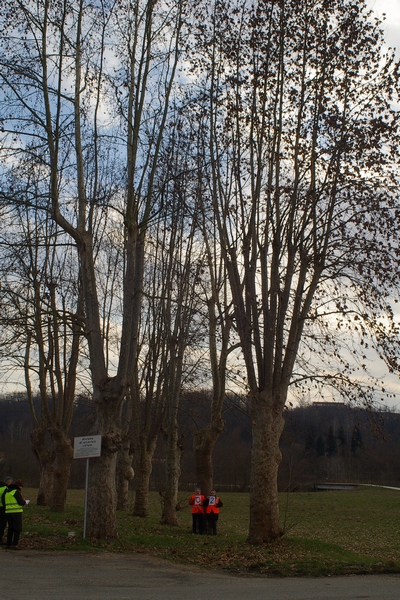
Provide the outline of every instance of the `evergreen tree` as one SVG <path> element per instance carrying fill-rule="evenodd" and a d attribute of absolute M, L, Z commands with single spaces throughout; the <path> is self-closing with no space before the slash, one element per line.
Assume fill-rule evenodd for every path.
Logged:
<path fill-rule="evenodd" d="M 333 428 L 334 427 L 330 426 L 328 431 L 327 444 L 327 454 L 330 458 L 337 455 L 337 442 L 335 434 L 334 436 Z"/>
<path fill-rule="evenodd" d="M 353 429 L 351 443 L 351 451 L 353 455 L 355 455 L 358 449 L 362 447 L 363 445 L 363 441 L 361 433 L 359 428 L 355 425 Z"/>
<path fill-rule="evenodd" d="M 340 455 L 341 456 L 345 456 L 346 452 L 346 439 L 345 432 L 343 426 L 340 426 L 337 437 L 339 442 L 339 446 L 338 451 Z"/>
<path fill-rule="evenodd" d="M 323 438 L 322 435 L 319 435 L 316 441 L 316 452 L 318 457 L 324 456 L 326 452 L 325 451 L 325 443 Z"/>

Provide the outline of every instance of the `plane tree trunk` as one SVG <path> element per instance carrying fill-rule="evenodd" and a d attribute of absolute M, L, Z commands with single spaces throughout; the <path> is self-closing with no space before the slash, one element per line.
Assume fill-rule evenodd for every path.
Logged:
<path fill-rule="evenodd" d="M 132 466 L 133 458 L 132 437 L 130 429 L 130 423 L 126 428 L 124 428 L 121 448 L 118 454 L 117 465 L 117 510 L 127 510 L 129 506 L 129 485 L 134 477 L 134 471 Z M 131 419 L 131 415 L 127 418 Z"/>
<path fill-rule="evenodd" d="M 253 424 L 252 436 L 251 471 L 251 481 L 249 539 L 252 543 L 257 544 L 272 541 L 282 535 L 279 516 L 278 479 L 278 470 L 282 459 L 279 443 L 284 424 L 282 410 L 278 408 L 271 409 L 271 394 L 265 392 L 260 394 L 252 403 L 251 413 Z"/>
<path fill-rule="evenodd" d="M 39 467 L 39 487 L 37 497 L 37 505 L 48 506 L 50 502 L 53 487 L 54 475 L 54 453 L 52 448 L 45 443 L 46 431 L 41 428 L 34 428 L 31 433 L 31 442 L 32 450 L 38 461 Z"/>
<path fill-rule="evenodd" d="M 205 496 L 209 495 L 214 486 L 214 477 L 212 456 L 213 450 L 218 439 L 224 428 L 224 422 L 222 418 L 220 420 L 209 424 L 202 429 L 195 432 L 193 438 L 193 445 L 196 469 L 196 481 L 202 492 Z"/>
<path fill-rule="evenodd" d="M 50 431 L 55 457 L 53 475 L 53 485 L 49 505 L 52 510 L 56 512 L 64 512 L 66 505 L 67 493 L 73 456 L 73 450 L 70 439 L 66 432 L 59 428 L 51 426 Z"/>
<path fill-rule="evenodd" d="M 141 436 L 141 441 L 138 454 L 135 453 L 135 471 L 136 475 L 135 480 L 135 500 L 132 515 L 146 518 L 149 514 L 149 484 L 152 471 L 152 461 L 156 445 L 157 436 L 151 440 L 144 438 L 143 433 Z"/>

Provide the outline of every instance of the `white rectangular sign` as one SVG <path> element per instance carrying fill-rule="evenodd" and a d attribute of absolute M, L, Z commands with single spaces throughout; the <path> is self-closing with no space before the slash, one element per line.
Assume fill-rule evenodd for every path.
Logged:
<path fill-rule="evenodd" d="M 101 435 L 94 436 L 74 437 L 74 458 L 86 458 L 97 457 L 101 456 Z"/>

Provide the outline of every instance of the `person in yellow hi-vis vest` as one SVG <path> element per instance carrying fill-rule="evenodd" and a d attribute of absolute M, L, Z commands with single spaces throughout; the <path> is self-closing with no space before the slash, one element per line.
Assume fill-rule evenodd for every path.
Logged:
<path fill-rule="evenodd" d="M 7 520 L 6 516 L 5 511 L 4 497 L 9 485 L 13 482 L 12 477 L 6 477 L 4 480 L 0 482 L 0 545 L 4 545 L 3 537 L 7 524 Z"/>
<path fill-rule="evenodd" d="M 4 495 L 5 512 L 8 524 L 6 549 L 19 550 L 18 542 L 22 531 L 22 517 L 23 507 L 26 503 L 26 502 L 21 493 L 21 488 L 23 485 L 21 480 L 17 480 L 8 487 Z"/>

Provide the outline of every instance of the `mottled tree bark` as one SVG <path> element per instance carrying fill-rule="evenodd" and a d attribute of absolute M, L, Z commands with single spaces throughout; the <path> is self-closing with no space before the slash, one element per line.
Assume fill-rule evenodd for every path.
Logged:
<path fill-rule="evenodd" d="M 282 532 L 280 527 L 279 518 L 278 489 L 278 469 L 281 462 L 281 454 L 279 443 L 284 424 L 282 410 L 271 409 L 270 394 L 262 393 L 252 407 L 252 455 L 250 508 L 249 541 L 255 544 L 269 542 L 281 536 Z"/>
<path fill-rule="evenodd" d="M 50 429 L 55 453 L 53 490 L 51 494 L 50 505 L 51 510 L 58 512 L 62 512 L 65 510 L 68 486 L 70 475 L 71 466 L 73 458 L 73 449 L 69 438 L 65 432 L 58 428 L 54 427 Z"/>
<path fill-rule="evenodd" d="M 156 439 L 147 444 L 147 440 L 142 440 L 142 443 L 140 447 L 140 454 L 135 462 L 135 475 L 136 486 L 135 499 L 133 511 L 133 515 L 143 517 L 147 517 L 149 514 L 149 483 L 152 470 L 152 460 L 156 444 Z"/>
<path fill-rule="evenodd" d="M 197 484 L 205 496 L 209 495 L 214 486 L 213 479 L 213 470 L 212 455 L 214 447 L 224 427 L 224 422 L 221 417 L 219 420 L 213 421 L 208 425 L 194 434 L 193 439 L 193 445 L 195 457 Z"/>
<path fill-rule="evenodd" d="M 49 506 L 53 487 L 54 471 L 53 465 L 54 459 L 54 453 L 52 449 L 47 446 L 45 439 L 46 431 L 41 428 L 35 428 L 31 434 L 31 443 L 33 452 L 38 461 L 39 467 L 39 486 L 37 498 L 37 504 L 43 506 Z"/>
<path fill-rule="evenodd" d="M 118 454 L 117 463 L 117 510 L 127 510 L 129 506 L 129 483 L 134 477 L 134 471 L 132 467 L 133 454 L 131 448 L 131 436 L 124 436 L 121 449 Z"/>
<path fill-rule="evenodd" d="M 179 525 L 178 512 L 178 489 L 179 479 L 181 472 L 180 464 L 183 447 L 179 440 L 178 425 L 176 421 L 173 426 L 169 428 L 168 434 L 166 437 L 167 448 L 166 449 L 166 488 L 163 497 L 163 507 L 161 521 L 162 524 L 173 525 Z"/>
<path fill-rule="evenodd" d="M 102 456 L 98 458 L 90 458 L 90 464 L 88 490 L 87 531 L 87 537 L 90 539 L 113 539 L 118 537 L 118 532 L 116 518 L 116 508 L 117 504 L 115 479 L 117 452 L 114 448 L 118 442 L 118 434 L 102 436 L 103 441 L 102 448 Z M 102 493 L 98 493 L 100 489 Z"/>

